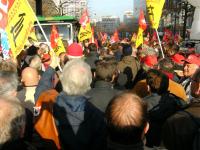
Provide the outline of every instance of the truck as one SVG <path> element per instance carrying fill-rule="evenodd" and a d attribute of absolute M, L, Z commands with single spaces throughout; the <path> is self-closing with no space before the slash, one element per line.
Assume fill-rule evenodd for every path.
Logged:
<path fill-rule="evenodd" d="M 50 41 L 50 36 L 52 28 L 52 25 L 55 25 L 57 28 L 60 36 L 62 40 L 64 45 L 66 46 L 68 43 L 68 45 L 74 42 L 75 41 L 77 41 L 77 36 L 80 26 L 79 22 L 78 21 L 75 17 L 71 16 L 57 16 L 49 17 L 37 16 L 38 20 L 46 35 L 49 41 Z M 39 43 L 40 42 L 46 43 L 47 42 L 39 26 L 36 21 L 35 25 L 35 31 L 36 37 Z"/>

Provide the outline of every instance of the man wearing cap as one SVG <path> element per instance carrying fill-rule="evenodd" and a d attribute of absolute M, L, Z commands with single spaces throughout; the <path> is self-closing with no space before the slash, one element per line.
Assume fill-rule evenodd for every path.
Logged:
<path fill-rule="evenodd" d="M 192 54 L 188 56 L 187 59 L 184 60 L 184 65 L 183 72 L 184 78 L 180 80 L 181 85 L 183 86 L 186 92 L 187 98 L 190 100 L 192 98 L 190 94 L 191 78 L 194 74 L 196 70 L 200 67 L 200 58 L 193 54 Z"/>

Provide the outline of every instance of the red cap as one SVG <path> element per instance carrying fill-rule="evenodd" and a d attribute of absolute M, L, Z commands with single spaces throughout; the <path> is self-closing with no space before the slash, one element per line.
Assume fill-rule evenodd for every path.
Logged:
<path fill-rule="evenodd" d="M 83 55 L 83 50 L 81 46 L 77 43 L 72 43 L 72 44 L 68 46 L 68 49 L 67 56 L 74 58 L 81 58 Z"/>
<path fill-rule="evenodd" d="M 191 64 L 195 64 L 199 66 L 200 66 L 200 58 L 193 54 L 192 54 L 190 55 L 189 55 L 185 61 Z"/>
<path fill-rule="evenodd" d="M 185 59 L 185 57 L 184 56 L 179 54 L 176 54 L 171 57 L 172 61 L 178 64 L 183 64 Z"/>
<path fill-rule="evenodd" d="M 43 54 L 42 61 L 43 63 L 49 61 L 50 61 L 51 57 L 48 53 L 44 53 L 46 54 Z"/>
<path fill-rule="evenodd" d="M 143 63 L 150 67 L 152 67 L 158 63 L 157 56 L 153 55 L 149 55 L 145 57 L 142 59 L 142 62 L 145 62 Z"/>

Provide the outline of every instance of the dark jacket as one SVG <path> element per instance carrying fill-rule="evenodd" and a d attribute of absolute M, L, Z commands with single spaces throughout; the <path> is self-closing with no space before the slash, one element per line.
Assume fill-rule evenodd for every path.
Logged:
<path fill-rule="evenodd" d="M 88 102 L 86 97 L 84 96 L 69 96 L 67 95 L 63 92 L 61 92 L 57 98 L 55 104 L 53 108 L 54 112 L 54 117 L 57 128 L 58 129 L 59 137 L 62 149 L 77 150 L 101 150 L 105 149 L 106 142 L 105 133 L 105 128 L 104 115 L 95 107 L 89 102 Z"/>
<path fill-rule="evenodd" d="M 164 145 L 170 150 L 187 150 L 192 149 L 192 144 L 194 139 L 194 135 L 197 130 L 197 126 L 196 125 L 191 119 L 188 115 L 182 112 L 178 112 L 172 116 L 169 118 L 168 118 L 163 127 L 163 135 L 162 133 L 163 141 Z M 191 102 L 191 103 L 187 109 L 184 109 L 187 111 L 197 118 L 200 119 L 200 99 L 199 102 Z"/>
<path fill-rule="evenodd" d="M 89 64 L 92 70 L 95 70 L 96 66 L 95 64 L 98 59 L 98 55 L 97 52 L 95 52 L 91 51 L 88 55 L 87 57 L 86 55 L 85 61 L 88 65 Z"/>
<path fill-rule="evenodd" d="M 123 145 L 115 143 L 112 142 L 108 140 L 108 143 L 107 150 L 154 150 L 154 148 L 149 148 L 145 146 L 144 145 L 142 141 L 136 144 L 132 145 Z"/>
<path fill-rule="evenodd" d="M 49 66 L 48 68 L 43 74 L 41 78 L 35 91 L 34 97 L 36 102 L 37 100 L 42 92 L 43 92 L 50 89 L 54 88 L 53 86 L 54 74 L 56 73 L 54 69 L 53 68 Z"/>
<path fill-rule="evenodd" d="M 107 106 L 110 101 L 115 95 L 119 94 L 120 91 L 113 88 L 113 86 L 110 82 L 102 81 L 96 81 L 94 85 L 94 89 L 93 87 L 87 94 L 89 97 L 90 95 L 89 101 L 93 104 L 103 112 L 105 112 L 105 110 Z"/>
<path fill-rule="evenodd" d="M 126 88 L 131 89 L 129 88 L 133 88 L 133 82 L 138 71 L 139 71 L 140 67 L 140 66 L 136 59 L 132 56 L 124 56 L 120 62 L 118 63 L 117 67 L 119 71 L 127 75 L 127 81 Z"/>

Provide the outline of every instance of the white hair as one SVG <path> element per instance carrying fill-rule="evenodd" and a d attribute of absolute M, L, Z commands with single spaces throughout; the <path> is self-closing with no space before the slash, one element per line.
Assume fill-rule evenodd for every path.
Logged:
<path fill-rule="evenodd" d="M 63 91 L 67 93 L 69 95 L 82 95 L 86 93 L 86 92 L 90 90 L 90 85 L 92 81 L 92 75 L 91 70 L 89 65 L 82 60 L 80 59 L 73 59 L 66 63 L 65 67 L 64 65 L 63 71 L 61 75 L 61 82 L 63 87 Z"/>
<path fill-rule="evenodd" d="M 25 122 L 26 118 L 25 114 L 25 110 L 20 103 L 19 100 L 13 97 L 8 97 L 10 98 L 0 98 L 0 137 L 0 144 L 1 146 L 5 143 L 9 141 L 12 141 L 20 138 L 23 137 L 24 132 L 25 128 Z"/>

